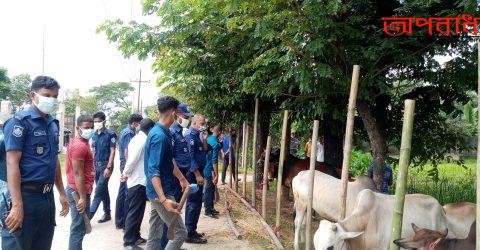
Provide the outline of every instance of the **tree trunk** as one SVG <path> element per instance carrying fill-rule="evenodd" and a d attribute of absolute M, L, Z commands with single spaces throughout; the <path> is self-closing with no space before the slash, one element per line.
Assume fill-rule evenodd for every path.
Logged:
<path fill-rule="evenodd" d="M 263 151 L 266 146 L 267 139 L 269 134 L 269 130 L 271 117 L 271 109 L 267 106 L 271 106 L 268 102 L 264 102 L 260 100 L 260 105 L 258 121 L 257 140 L 257 145 L 256 150 L 258 159 L 262 155 Z M 257 168 L 256 173 L 255 179 L 256 177 L 256 183 L 260 183 L 263 182 L 263 164 L 262 166 L 255 164 L 256 168 Z"/>
<path fill-rule="evenodd" d="M 331 116 L 327 114 L 321 122 L 321 129 L 320 134 L 324 139 L 324 162 L 333 166 L 338 169 L 341 169 L 343 154 L 343 144 L 342 140 L 343 136 L 343 132 L 335 131 L 340 128 L 344 128 L 345 126 L 337 122 L 333 123 Z"/>
<path fill-rule="evenodd" d="M 387 152 L 386 139 L 380 127 L 380 124 L 376 120 L 372 112 L 372 108 L 363 100 L 357 100 L 357 109 L 359 113 L 365 128 L 369 137 L 374 165 L 373 174 L 373 179 L 376 185 L 378 190 L 381 191 L 383 184 L 384 169 L 383 167 L 387 156 Z"/>

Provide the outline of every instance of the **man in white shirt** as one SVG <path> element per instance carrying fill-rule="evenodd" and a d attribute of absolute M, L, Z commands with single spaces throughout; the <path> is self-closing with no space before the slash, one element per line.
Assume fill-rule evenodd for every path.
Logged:
<path fill-rule="evenodd" d="M 317 157 L 316 161 L 319 162 L 324 162 L 324 146 L 323 139 L 321 136 L 317 142 Z"/>
<path fill-rule="evenodd" d="M 124 169 L 122 173 L 122 179 L 126 180 L 128 189 L 127 198 L 128 209 L 125 222 L 124 243 L 124 249 L 140 249 L 135 243 L 140 237 L 140 229 L 145 209 L 147 197 L 146 196 L 146 178 L 144 170 L 144 148 L 148 133 L 156 125 L 151 119 L 145 118 L 140 123 L 140 132 L 132 138 L 128 147 L 128 153 L 129 155 Z"/>

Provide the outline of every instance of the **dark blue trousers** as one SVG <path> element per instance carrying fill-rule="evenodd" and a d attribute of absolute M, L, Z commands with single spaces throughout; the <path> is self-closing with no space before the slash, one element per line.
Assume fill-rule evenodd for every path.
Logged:
<path fill-rule="evenodd" d="M 115 213 L 115 224 L 117 228 L 124 228 L 128 208 L 127 197 L 128 189 L 126 183 L 127 182 L 121 182 L 119 186 L 118 195 L 117 194 Z M 120 172 L 122 173 L 124 169 L 126 163 L 125 160 L 122 160 L 120 166 Z"/>
<path fill-rule="evenodd" d="M 55 205 L 53 192 L 47 193 L 48 194 L 36 193 L 22 192 L 24 215 L 23 227 L 14 234 L 21 250 L 47 250 L 51 249 L 55 226 L 56 226 L 55 219 Z"/>
<path fill-rule="evenodd" d="M 108 183 L 109 179 L 105 179 L 103 174 L 106 168 L 106 166 L 102 166 L 100 167 L 96 167 L 95 170 L 96 172 L 95 177 L 96 189 L 95 187 L 94 197 L 92 203 L 90 207 L 90 218 L 93 218 L 101 202 L 102 204 L 103 201 L 103 209 L 105 213 L 106 214 L 110 214 L 110 198 L 108 188 Z"/>
<path fill-rule="evenodd" d="M 187 228 L 188 234 L 190 236 L 196 232 L 197 226 L 201 211 L 202 206 L 203 192 L 203 186 L 199 185 L 199 189 L 197 192 L 189 194 L 186 204 L 185 215 L 185 224 Z M 188 172 L 186 176 L 187 181 L 192 184 L 193 183 L 197 183 L 194 173 Z M 203 177 L 203 168 L 199 169 Z"/>
<path fill-rule="evenodd" d="M 146 187 L 141 185 L 136 185 L 136 186 L 128 188 L 127 203 L 128 205 L 127 210 L 127 214 L 125 222 L 124 246 L 134 245 L 136 241 L 140 238 L 140 230 L 145 210 L 146 203 L 147 199 L 146 194 Z"/>
<path fill-rule="evenodd" d="M 215 186 L 213 183 L 213 177 L 211 176 L 207 177 L 205 177 L 204 203 L 205 213 L 212 213 L 212 212 L 214 208 L 215 188 Z"/>

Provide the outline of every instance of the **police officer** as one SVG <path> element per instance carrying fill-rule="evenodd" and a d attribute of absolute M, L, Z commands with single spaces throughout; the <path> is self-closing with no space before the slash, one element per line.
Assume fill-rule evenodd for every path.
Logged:
<path fill-rule="evenodd" d="M 92 139 L 92 147 L 94 151 L 95 181 L 96 185 L 95 192 L 90 211 L 90 218 L 93 218 L 101 202 L 103 202 L 104 215 L 97 223 L 103 223 L 111 220 L 110 205 L 110 200 L 108 188 L 108 182 L 113 170 L 113 166 L 115 154 L 116 140 L 116 135 L 105 127 L 106 115 L 102 112 L 98 112 L 93 115 L 94 121 L 94 129 L 97 131 Z"/>
<path fill-rule="evenodd" d="M 63 207 L 59 215 L 64 216 L 68 215 L 69 207 L 64 189 L 58 156 L 59 146 L 59 133 L 58 122 L 50 114 L 58 105 L 57 99 L 60 87 L 57 81 L 50 77 L 40 76 L 34 79 L 31 86 L 30 97 L 33 103 L 28 109 L 16 113 L 14 117 L 8 120 L 5 125 L 5 143 L 7 154 L 7 177 L 13 205 L 7 218 L 6 223 L 10 231 L 16 238 L 19 249 L 37 249 L 42 250 L 51 248 L 55 225 L 55 204 L 52 190 L 54 183 L 60 195 L 60 203 Z"/>
<path fill-rule="evenodd" d="M 177 109 L 177 118 L 174 123 L 170 127 L 170 131 L 172 135 L 173 145 L 173 156 L 175 161 L 174 166 L 176 171 L 177 167 L 183 176 L 181 183 L 178 179 L 175 179 L 175 199 L 179 203 L 183 193 L 182 190 L 188 185 L 188 181 L 184 177 L 188 172 L 191 165 L 191 159 L 190 154 L 188 148 L 187 142 L 183 134 L 183 129 L 189 127 L 191 114 L 188 107 L 185 103 L 181 103 Z M 161 243 L 161 249 L 165 249 L 168 242 L 167 236 L 168 226 L 164 222 L 163 233 Z"/>
<path fill-rule="evenodd" d="M 185 136 L 191 159 L 191 163 L 189 171 L 186 176 L 189 183 L 197 183 L 200 187 L 200 191 L 189 195 L 186 206 L 185 218 L 185 222 L 188 232 L 188 236 L 186 242 L 190 243 L 203 244 L 207 243 L 207 239 L 203 238 L 204 234 L 200 234 L 196 231 L 199 218 L 201 212 L 204 180 L 203 172 L 206 162 L 206 153 L 208 149 L 208 145 L 206 139 L 208 134 L 206 130 L 206 121 L 204 116 L 196 113 L 193 118 L 191 127 L 186 131 Z"/>
<path fill-rule="evenodd" d="M 143 118 L 140 114 L 131 114 L 129 120 L 129 125 L 121 132 L 119 140 L 119 147 L 120 169 L 120 173 L 122 173 L 125 167 L 128 156 L 128 146 L 131 140 L 136 134 L 136 129 L 139 128 L 141 122 Z M 127 191 L 127 187 L 125 179 L 122 175 L 120 184 L 116 201 L 115 220 L 115 224 L 117 229 L 123 229 L 125 220 L 127 215 L 128 205 L 126 201 Z M 141 240 L 146 242 L 147 241 L 145 240 Z"/>

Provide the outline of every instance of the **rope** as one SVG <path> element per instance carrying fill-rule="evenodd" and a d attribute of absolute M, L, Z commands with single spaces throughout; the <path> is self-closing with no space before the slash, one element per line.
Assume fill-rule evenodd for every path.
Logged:
<path fill-rule="evenodd" d="M 438 239 L 434 242 L 430 243 L 429 248 L 428 246 L 428 250 L 435 250 L 435 249 L 438 244 L 442 239 L 443 238 L 440 238 Z"/>
<path fill-rule="evenodd" d="M 263 182 L 259 183 L 258 187 L 263 189 L 264 188 L 268 185 L 268 180 L 266 179 L 264 179 Z"/>
<path fill-rule="evenodd" d="M 273 227 L 272 229 L 274 233 L 279 233 L 281 231 L 281 227 L 279 226 L 277 227 Z"/>

